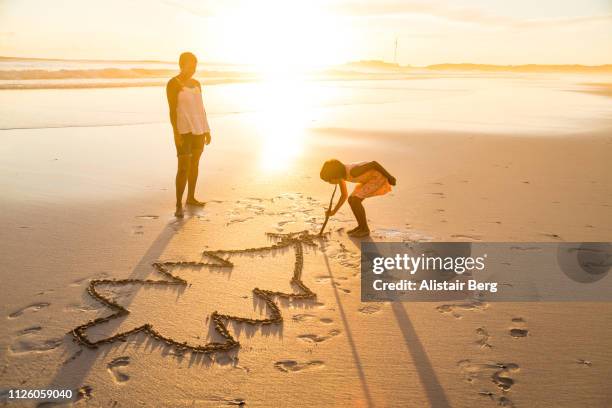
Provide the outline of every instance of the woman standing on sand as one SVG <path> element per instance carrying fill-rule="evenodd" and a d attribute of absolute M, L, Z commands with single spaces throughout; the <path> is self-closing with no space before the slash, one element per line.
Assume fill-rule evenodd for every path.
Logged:
<path fill-rule="evenodd" d="M 203 103 L 200 83 L 192 77 L 196 70 L 197 64 L 197 57 L 189 51 L 181 54 L 179 59 L 180 73 L 168 81 L 166 89 L 169 108 L 170 120 L 173 129 L 175 145 L 177 150 L 178 166 L 176 177 L 176 206 L 175 217 L 183 218 L 182 196 L 188 183 L 187 205 L 204 206 L 203 202 L 198 201 L 194 196 L 199 169 L 199 161 L 205 145 L 209 144 L 211 140 L 210 131 Z"/>

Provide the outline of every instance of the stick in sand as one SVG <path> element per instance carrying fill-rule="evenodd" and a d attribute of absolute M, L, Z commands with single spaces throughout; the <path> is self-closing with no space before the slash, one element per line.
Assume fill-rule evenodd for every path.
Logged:
<path fill-rule="evenodd" d="M 327 212 L 331 211 L 332 206 L 334 197 L 338 186 L 338 184 L 336 184 L 332 194 Z M 329 214 L 328 216 L 326 212 L 326 217 L 324 222 L 319 233 L 319 237 L 320 235 L 321 237 L 327 224 L 329 219 Z"/>

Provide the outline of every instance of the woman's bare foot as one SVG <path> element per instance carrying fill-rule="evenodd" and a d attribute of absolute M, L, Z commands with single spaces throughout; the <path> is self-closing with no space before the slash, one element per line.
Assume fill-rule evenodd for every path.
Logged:
<path fill-rule="evenodd" d="M 205 202 L 201 202 L 194 198 L 188 198 L 186 202 L 186 205 L 196 206 L 201 207 L 205 206 Z"/>
<path fill-rule="evenodd" d="M 351 236 L 355 238 L 361 238 L 366 237 L 370 235 L 370 230 L 366 228 L 358 229 L 355 231 L 349 234 Z"/>
<path fill-rule="evenodd" d="M 184 216 L 184 212 L 182 206 L 183 205 L 177 205 L 176 207 L 175 214 L 174 212 L 175 217 L 179 218 L 183 218 Z"/>

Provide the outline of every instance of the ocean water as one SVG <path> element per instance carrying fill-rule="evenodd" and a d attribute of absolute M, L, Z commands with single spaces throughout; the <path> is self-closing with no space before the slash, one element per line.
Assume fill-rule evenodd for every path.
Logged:
<path fill-rule="evenodd" d="M 609 127 L 612 115 L 609 97 L 582 92 L 585 86 L 580 83 L 551 79 L 474 78 L 431 78 L 419 80 L 334 81 L 266 82 L 234 83 L 204 86 L 205 106 L 213 124 L 216 117 L 232 115 L 236 120 L 253 120 L 277 128 L 286 127 L 286 132 L 311 128 L 350 128 L 366 130 L 398 131 L 415 130 L 449 130 L 517 134 L 586 132 Z M 111 126 L 167 122 L 168 115 L 164 86 L 111 88 L 72 89 L 0 90 L 0 130 L 27 128 L 90 126 Z"/>
<path fill-rule="evenodd" d="M 296 77 L 280 77 L 268 76 L 257 80 L 244 67 L 216 64 L 204 64 L 197 76 L 204 86 L 205 103 L 212 125 L 216 118 L 227 117 L 253 127 L 259 132 L 302 133 L 309 129 L 336 128 L 398 132 L 409 131 L 432 131 L 487 132 L 509 134 L 560 134 L 589 132 L 611 127 L 612 111 L 609 97 L 588 92 L 600 84 L 612 82 L 612 77 L 606 75 L 432 72 L 418 71 L 387 74 L 372 74 Z M 177 71 L 174 64 L 162 62 L 65 61 L 0 59 L 0 130 L 31 128 L 90 126 L 124 126 L 147 123 L 167 123 L 168 117 L 164 84 Z"/>
<path fill-rule="evenodd" d="M 149 86 L 163 84 L 165 79 L 174 75 L 178 72 L 177 63 L 156 61 L 96 61 L 25 59 L 0 57 L 0 89 L 38 89 L 71 88 L 117 87 L 136 86 Z M 212 80 L 227 82 L 250 74 L 249 70 L 239 65 L 222 64 L 205 62 L 200 64 L 200 75 Z"/>
<path fill-rule="evenodd" d="M 0 58 L 0 71 L 9 71 L 13 70 L 17 71 L 38 70 L 52 71 L 69 70 L 95 70 L 117 68 L 130 69 L 134 68 L 143 69 L 176 69 L 176 64 L 170 62 L 144 61 L 99 61 L 77 60 L 62 60 L 42 59 Z"/>

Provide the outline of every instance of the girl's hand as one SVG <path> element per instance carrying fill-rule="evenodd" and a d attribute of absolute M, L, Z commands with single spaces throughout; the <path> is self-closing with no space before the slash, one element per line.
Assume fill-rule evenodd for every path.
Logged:
<path fill-rule="evenodd" d="M 209 145 L 211 141 L 211 135 L 210 133 L 206 133 L 204 136 L 204 139 L 205 145 Z"/>
<path fill-rule="evenodd" d="M 325 215 L 327 216 L 325 217 L 330 217 L 336 214 L 336 210 L 326 210 Z"/>

